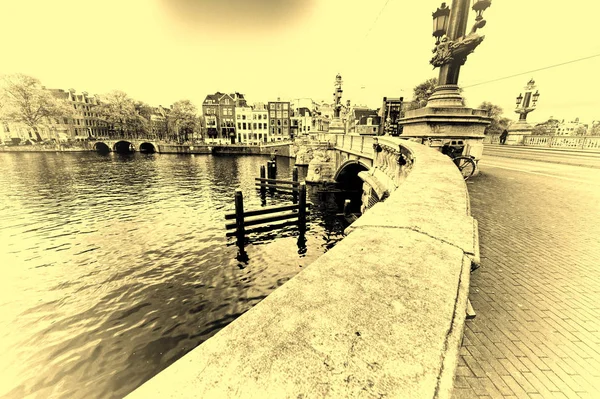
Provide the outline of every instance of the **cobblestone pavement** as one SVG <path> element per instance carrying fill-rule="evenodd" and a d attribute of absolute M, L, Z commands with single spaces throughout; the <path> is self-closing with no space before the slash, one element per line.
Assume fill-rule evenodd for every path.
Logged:
<path fill-rule="evenodd" d="M 472 273 L 470 299 L 477 314 L 475 319 L 467 321 L 455 381 L 454 398 L 600 398 L 600 172 L 591 168 L 535 163 L 536 171 L 531 171 L 530 162 L 488 156 L 480 162 L 481 174 L 468 181 L 473 216 L 478 220 L 480 233 L 481 267 Z"/>

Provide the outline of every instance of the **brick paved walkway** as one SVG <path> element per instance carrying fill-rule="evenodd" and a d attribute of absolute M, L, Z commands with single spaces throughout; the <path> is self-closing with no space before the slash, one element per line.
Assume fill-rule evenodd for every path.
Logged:
<path fill-rule="evenodd" d="M 470 299 L 478 316 L 466 322 L 463 345 L 455 380 L 454 398 L 600 398 L 600 185 L 583 184 L 510 170 L 482 166 L 482 173 L 468 182 L 473 216 L 479 221 L 482 267 L 472 274 Z"/>

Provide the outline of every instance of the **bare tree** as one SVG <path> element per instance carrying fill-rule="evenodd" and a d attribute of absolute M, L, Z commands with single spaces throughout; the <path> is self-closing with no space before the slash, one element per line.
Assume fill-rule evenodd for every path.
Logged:
<path fill-rule="evenodd" d="M 507 129 L 510 124 L 511 120 L 503 116 L 503 110 L 501 107 L 490 102 L 485 101 L 477 108 L 488 111 L 488 116 L 492 118 L 491 124 L 487 126 L 484 132 L 486 134 L 501 134 L 503 130 Z"/>
<path fill-rule="evenodd" d="M 7 75 L 3 77 L 2 86 L 2 118 L 6 121 L 27 126 L 30 130 L 34 132 L 38 141 L 42 139 L 39 132 L 39 128 L 49 125 L 53 119 L 58 119 L 72 116 L 73 110 L 65 101 L 58 99 L 50 92 L 42 87 L 40 81 L 33 77 L 22 74 Z"/>
<path fill-rule="evenodd" d="M 197 124 L 197 114 L 196 116 L 197 108 L 190 100 L 181 100 L 174 103 L 169 114 L 169 120 L 176 135 L 176 140 L 179 142 L 184 142 L 192 138 L 194 130 Z"/>
<path fill-rule="evenodd" d="M 149 107 L 143 103 L 135 101 L 122 91 L 115 90 L 101 97 L 101 102 L 97 109 L 101 119 L 107 122 L 114 136 L 125 138 L 138 138 L 146 134 L 148 129 L 148 120 L 144 115 L 148 111 Z"/>

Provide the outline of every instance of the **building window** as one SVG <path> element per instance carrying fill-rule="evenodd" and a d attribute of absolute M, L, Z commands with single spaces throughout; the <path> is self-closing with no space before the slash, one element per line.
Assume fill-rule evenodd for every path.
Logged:
<path fill-rule="evenodd" d="M 281 111 L 277 111 L 277 118 L 282 118 L 282 112 Z"/>
<path fill-rule="evenodd" d="M 288 117 L 288 112 L 287 111 L 283 111 L 283 117 L 286 118 Z"/>
<path fill-rule="evenodd" d="M 281 134 L 282 131 L 281 128 L 277 128 L 277 133 L 280 134 Z"/>
<path fill-rule="evenodd" d="M 238 124 L 238 129 L 241 129 L 241 123 L 238 122 L 237 126 Z M 227 123 L 224 125 L 227 126 Z"/>
<path fill-rule="evenodd" d="M 275 111 L 270 111 L 270 117 L 273 118 L 274 118 L 276 114 Z"/>
<path fill-rule="evenodd" d="M 258 119 L 256 118 L 256 114 L 253 114 L 253 120 L 254 120 Z"/>
<path fill-rule="evenodd" d="M 243 129 L 246 130 L 247 128 L 247 127 L 246 123 L 241 124 L 243 125 Z"/>
<path fill-rule="evenodd" d="M 253 129 L 256 130 L 257 128 L 257 123 L 253 123 Z"/>
<path fill-rule="evenodd" d="M 281 103 L 277 103 L 276 105 L 276 109 L 279 110 L 281 110 L 282 105 Z"/>
<path fill-rule="evenodd" d="M 242 120 L 246 120 L 246 115 L 242 115 Z"/>
<path fill-rule="evenodd" d="M 284 119 L 283 121 L 283 125 L 286 126 L 288 125 L 287 121 L 288 123 L 287 119 Z"/>
<path fill-rule="evenodd" d="M 275 120 L 273 119 L 271 119 L 271 125 L 275 125 Z"/>

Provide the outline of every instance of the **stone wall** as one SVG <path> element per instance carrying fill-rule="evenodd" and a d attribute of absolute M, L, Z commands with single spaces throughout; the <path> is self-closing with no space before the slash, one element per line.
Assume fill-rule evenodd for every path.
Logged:
<path fill-rule="evenodd" d="M 250 310 L 131 394 L 128 398 L 203 397 L 295 397 L 363 397 L 450 398 L 465 317 L 471 264 L 478 261 L 477 224 L 470 216 L 468 191 L 460 173 L 447 156 L 419 144 L 398 140 L 394 144 L 412 160 L 412 165 L 386 201 L 376 204 L 348 229 L 348 235 L 333 248 Z"/>
<path fill-rule="evenodd" d="M 249 146 L 235 145 L 213 146 L 213 154 L 225 154 L 240 155 L 244 154 L 265 155 L 271 155 L 275 151 L 277 151 L 277 156 L 281 156 L 290 157 L 290 149 L 291 143 L 286 142 L 281 144 L 269 144 L 262 146 Z"/>

